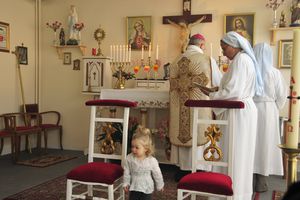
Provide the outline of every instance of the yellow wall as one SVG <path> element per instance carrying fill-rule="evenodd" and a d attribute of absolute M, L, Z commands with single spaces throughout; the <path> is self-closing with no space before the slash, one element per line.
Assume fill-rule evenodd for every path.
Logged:
<path fill-rule="evenodd" d="M 91 48 L 96 48 L 97 44 L 93 37 L 94 31 L 101 25 L 106 32 L 106 37 L 101 46 L 104 55 L 109 56 L 109 46 L 113 44 L 126 44 L 126 16 L 152 16 L 152 44 L 160 44 L 160 58 L 163 63 L 170 62 L 179 54 L 178 42 L 179 32 L 174 26 L 162 24 L 162 16 L 178 15 L 182 14 L 182 0 L 108 0 L 42 0 L 41 11 L 41 53 L 40 100 L 41 110 L 58 110 L 62 115 L 62 122 L 64 130 L 63 142 L 66 149 L 75 149 L 82 150 L 87 146 L 88 136 L 89 108 L 85 107 L 84 102 L 94 97 L 81 94 L 83 73 L 81 64 L 81 71 L 72 71 L 72 65 L 63 65 L 63 61 L 59 59 L 55 49 L 52 45 L 53 31 L 45 26 L 47 22 L 60 21 L 67 32 L 67 21 L 70 5 L 74 4 L 77 8 L 79 20 L 85 24 L 82 34 L 82 41 L 87 47 L 87 56 L 91 55 Z M 217 58 L 219 51 L 219 41 L 223 34 L 223 26 L 224 14 L 243 13 L 255 12 L 255 42 L 270 42 L 270 31 L 272 20 L 272 10 L 265 7 L 266 1 L 258 0 L 248 0 L 238 1 L 234 0 L 220 1 L 200 1 L 192 0 L 192 14 L 211 13 L 213 17 L 213 22 L 193 26 L 192 33 L 200 32 L 206 36 L 207 42 L 214 44 L 213 56 Z M 11 24 L 11 47 L 18 45 L 23 42 L 25 46 L 29 47 L 29 66 L 22 67 L 26 98 L 26 103 L 33 103 L 36 95 L 34 90 L 35 76 L 35 56 L 34 52 L 35 42 L 34 18 L 35 0 L 2 0 L 0 10 L 0 20 Z M 21 103 L 15 62 L 13 54 L 0 53 L 0 82 L 1 96 L 0 113 L 16 111 Z M 72 53 L 72 60 L 82 57 L 79 49 L 66 49 L 65 51 Z M 57 135 L 49 137 L 49 147 L 58 148 Z M 291 39 L 291 33 L 279 33 L 277 39 Z M 288 84 L 290 70 L 284 68 L 282 71 Z M 277 46 L 273 46 L 275 64 L 277 64 Z M 133 59 L 140 59 L 140 52 L 132 52 Z M 288 9 L 290 0 L 278 10 Z M 288 112 L 285 108 L 283 116 Z M 4 151 L 9 151 L 7 146 Z M 208 53 L 210 48 L 207 44 Z"/>

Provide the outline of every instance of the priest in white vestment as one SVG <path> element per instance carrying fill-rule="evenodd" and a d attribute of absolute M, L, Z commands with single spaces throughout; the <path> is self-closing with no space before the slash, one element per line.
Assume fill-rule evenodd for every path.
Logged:
<path fill-rule="evenodd" d="M 233 140 L 234 140 L 233 165 L 233 179 L 234 200 L 252 200 L 253 187 L 252 183 L 253 177 L 253 169 L 256 137 L 257 117 L 257 110 L 253 98 L 255 94 L 261 95 L 263 91 L 263 83 L 257 65 L 253 50 L 250 44 L 246 39 L 235 32 L 229 32 L 221 39 L 221 47 L 225 56 L 228 57 L 231 62 L 228 71 L 223 76 L 218 91 L 209 94 L 210 98 L 214 100 L 231 100 L 242 101 L 246 108 L 237 110 L 236 113 L 234 132 L 235 132 Z M 218 118 L 223 119 L 227 119 L 229 113 L 227 109 L 213 109 Z M 228 150 L 224 150 L 224 157 L 226 160 L 227 156 Z M 227 135 L 225 131 L 223 135 Z"/>
<path fill-rule="evenodd" d="M 191 152 L 191 133 L 192 121 L 190 117 L 189 109 L 183 105 L 186 100 L 191 99 L 209 99 L 199 89 L 193 85 L 193 82 L 199 82 L 209 87 L 214 86 L 218 86 L 222 75 L 214 59 L 204 54 L 203 50 L 205 47 L 205 40 L 204 36 L 200 34 L 196 34 L 191 37 L 186 52 L 184 53 L 178 58 L 173 63 L 170 69 L 170 130 L 169 132 L 172 145 L 171 148 L 171 162 L 179 166 L 181 173 L 177 173 L 175 179 L 178 180 L 192 169 Z M 212 117 L 212 113 L 211 109 L 207 109 L 202 115 L 206 115 L 208 119 Z M 203 144 L 204 136 L 204 124 L 200 133 L 202 136 L 198 144 Z M 198 157 L 203 157 L 203 145 L 198 148 Z M 196 169 L 203 170 L 210 170 L 210 167 L 199 166 Z"/>
<path fill-rule="evenodd" d="M 261 72 L 264 83 L 264 90 L 263 95 L 253 97 L 258 111 L 258 117 L 257 132 L 254 167 L 254 191 L 259 192 L 263 192 L 268 190 L 268 186 L 266 180 L 266 176 L 273 175 L 283 175 L 282 150 L 277 146 L 281 143 L 280 138 L 279 109 L 283 108 L 287 98 L 287 86 L 281 73 L 279 70 L 273 67 L 273 55 L 271 47 L 265 43 L 262 43 L 255 45 L 254 50 L 260 72 Z"/>

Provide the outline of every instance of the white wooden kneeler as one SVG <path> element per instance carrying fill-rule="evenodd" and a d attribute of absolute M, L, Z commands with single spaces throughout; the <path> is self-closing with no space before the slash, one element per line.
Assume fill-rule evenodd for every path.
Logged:
<path fill-rule="evenodd" d="M 95 199 L 105 199 L 101 197 L 94 197 L 93 191 L 104 191 L 95 186 L 101 186 L 107 189 L 108 196 L 107 200 L 114 200 L 114 194 L 118 189 L 120 193 L 119 199 L 125 200 L 124 192 L 122 186 L 123 169 L 122 167 L 127 155 L 128 130 L 129 116 L 130 107 L 136 107 L 137 103 L 125 100 L 121 100 L 107 99 L 103 100 L 99 99 L 100 100 L 95 100 L 87 101 L 86 104 L 87 106 L 91 106 L 90 125 L 89 136 L 89 142 L 88 163 L 77 167 L 71 170 L 67 175 L 67 185 L 66 198 L 67 200 L 78 199 L 86 199 L 86 195 L 91 196 Z M 123 127 L 122 144 L 122 151 L 121 155 L 111 154 L 97 153 L 94 151 L 95 135 L 95 125 L 99 122 L 122 123 Z M 97 117 L 96 112 L 98 106 L 106 106 L 123 107 L 124 111 L 123 118 L 119 118 Z M 104 162 L 94 162 L 94 158 L 102 158 L 106 161 L 108 159 L 117 159 L 121 160 L 121 166 L 117 164 L 110 163 Z M 74 194 L 73 189 L 78 186 L 83 184 L 87 186 L 87 190 L 80 194 Z"/>
<path fill-rule="evenodd" d="M 231 199 L 233 195 L 233 185 L 231 177 L 233 176 L 233 155 L 232 157 L 234 151 L 233 147 L 234 142 L 233 140 L 234 136 L 235 116 L 236 109 L 244 109 L 244 103 L 240 101 L 212 100 L 189 100 L 185 102 L 185 106 L 189 107 L 193 109 L 193 117 L 192 140 L 192 173 L 185 176 L 180 180 L 177 186 L 177 199 L 182 200 L 190 196 L 192 200 L 195 200 L 197 195 L 212 197 L 220 197 L 224 198 Z M 223 125 L 227 126 L 228 134 L 223 136 L 229 137 L 228 148 L 228 161 L 214 161 L 198 160 L 197 155 L 197 142 L 198 124 L 206 124 Z M 198 119 L 198 112 L 200 112 L 201 108 L 223 108 L 228 109 L 229 113 L 228 119 L 224 120 L 206 119 Z M 214 172 L 196 172 L 196 168 L 197 164 L 225 167 L 226 167 L 228 172 L 227 175 L 225 174 Z"/>

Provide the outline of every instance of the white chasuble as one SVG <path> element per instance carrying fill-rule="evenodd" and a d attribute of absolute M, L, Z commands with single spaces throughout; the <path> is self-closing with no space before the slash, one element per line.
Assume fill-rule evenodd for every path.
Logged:
<path fill-rule="evenodd" d="M 179 165 L 182 170 L 191 170 L 191 144 L 192 116 L 191 109 L 184 106 L 185 101 L 189 99 L 200 100 L 207 100 L 210 98 L 203 94 L 198 88 L 194 86 L 193 82 L 197 82 L 207 87 L 211 87 L 211 71 L 210 58 L 202 53 L 201 49 L 198 47 L 193 45 L 188 47 L 187 51 L 181 56 L 175 60 L 170 69 L 170 123 L 169 134 L 172 145 L 171 150 L 171 162 Z M 208 141 L 204 135 L 207 125 L 198 125 L 200 126 L 198 134 L 198 145 L 205 145 Z M 212 111 L 210 108 L 203 109 L 199 114 L 202 118 L 210 119 L 212 116 Z M 202 149 L 203 147 L 199 147 L 199 156 L 203 158 Z"/>

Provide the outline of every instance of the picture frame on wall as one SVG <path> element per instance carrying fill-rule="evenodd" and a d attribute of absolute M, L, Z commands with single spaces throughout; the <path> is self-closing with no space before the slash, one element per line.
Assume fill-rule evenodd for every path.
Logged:
<path fill-rule="evenodd" d="M 127 28 L 126 33 L 127 43 L 131 48 L 133 50 L 142 50 L 143 45 L 145 50 L 149 49 L 149 45 L 151 44 L 152 38 L 152 37 L 151 16 L 135 16 L 133 17 L 127 17 L 126 30 Z"/>
<path fill-rule="evenodd" d="M 238 33 L 247 39 L 253 47 L 254 41 L 254 29 L 255 17 L 255 13 L 240 13 L 238 14 L 226 14 L 224 17 L 224 33 L 231 32 L 229 31 L 234 31 Z"/>
<path fill-rule="evenodd" d="M 16 50 L 18 54 L 18 58 L 19 64 L 26 65 L 28 65 L 28 51 L 27 47 L 22 46 L 18 46 L 17 45 Z"/>
<path fill-rule="evenodd" d="M 63 64 L 66 65 L 71 65 L 72 61 L 71 56 L 71 52 L 64 52 L 63 56 L 64 54 L 63 59 Z"/>
<path fill-rule="evenodd" d="M 278 67 L 281 68 L 290 68 L 292 63 L 292 57 L 293 45 L 293 41 L 291 40 L 279 40 L 278 51 Z"/>
<path fill-rule="evenodd" d="M 9 24 L 4 22 L 0 22 L 0 52 L 10 52 L 10 31 Z"/>
<path fill-rule="evenodd" d="M 73 70 L 80 70 L 80 59 L 75 59 L 73 62 Z"/>

